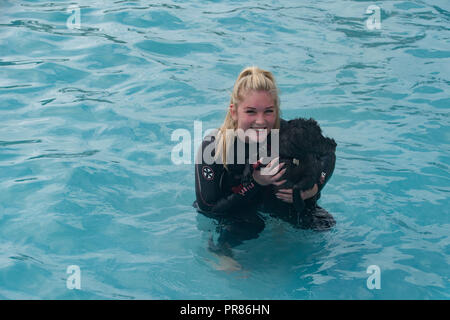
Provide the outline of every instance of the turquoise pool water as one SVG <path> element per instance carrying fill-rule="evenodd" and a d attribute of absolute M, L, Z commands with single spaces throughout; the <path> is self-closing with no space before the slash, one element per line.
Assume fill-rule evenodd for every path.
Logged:
<path fill-rule="evenodd" d="M 450 243 L 449 194 L 450 132 L 449 128 L 450 6 L 447 0 L 407 1 L 245 1 L 2 1 L 0 10 L 0 299 L 450 299 L 449 272 Z M 254 64 L 274 72 L 280 88 L 283 118 L 315 117 L 326 133 L 338 142 L 336 169 L 319 202 L 336 217 L 337 225 L 332 231 L 323 233 L 297 229 L 269 217 L 259 238 L 242 244 L 234 253 L 242 269 L 228 273 L 217 269 L 219 262 L 207 251 L 208 219 L 199 217 L 191 205 L 195 197 L 193 164 L 172 164 L 171 153 L 177 142 L 170 139 L 175 129 L 186 129 L 194 137 L 194 121 L 202 121 L 203 131 L 221 125 L 233 83 L 242 67 Z M 73 265 L 80 266 L 79 289 L 69 290 L 67 267 Z M 368 267 L 376 264 L 381 287 L 370 289 Z"/>

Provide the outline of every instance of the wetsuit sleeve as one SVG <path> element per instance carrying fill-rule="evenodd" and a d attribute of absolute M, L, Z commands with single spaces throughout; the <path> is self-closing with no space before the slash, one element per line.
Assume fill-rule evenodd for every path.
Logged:
<path fill-rule="evenodd" d="M 245 204 L 256 195 L 261 186 L 253 180 L 250 166 L 247 167 L 243 176 L 239 184 L 231 188 L 231 190 L 223 190 L 221 183 L 226 170 L 222 164 L 204 164 L 203 157 L 199 158 L 198 157 L 203 155 L 203 152 L 210 142 L 204 141 L 201 148 L 202 152 L 197 154 L 197 159 L 195 166 L 195 176 L 196 194 L 197 206 L 200 211 L 211 213 L 215 215 L 225 215 L 230 212 Z"/>

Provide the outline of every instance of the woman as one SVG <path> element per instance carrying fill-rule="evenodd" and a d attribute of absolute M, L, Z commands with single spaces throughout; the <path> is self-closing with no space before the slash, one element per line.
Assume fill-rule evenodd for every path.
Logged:
<path fill-rule="evenodd" d="M 255 144 L 259 146 L 264 143 L 270 145 L 272 129 L 280 129 L 280 112 L 278 92 L 274 77 L 270 72 L 254 67 L 244 68 L 235 83 L 231 97 L 228 112 L 222 125 L 216 134 L 205 137 L 197 156 L 195 168 L 196 198 L 194 205 L 200 213 L 217 220 L 219 234 L 218 245 L 211 244 L 210 249 L 226 255 L 231 255 L 231 248 L 249 239 L 256 238 L 264 228 L 264 220 L 257 212 L 257 208 L 262 206 L 264 197 L 271 193 L 271 185 L 280 186 L 286 181 L 281 179 L 285 171 L 282 164 L 278 164 L 277 159 L 273 159 L 264 170 L 256 170 L 252 158 L 261 160 L 258 146 L 255 153 L 251 146 Z M 285 203 L 292 206 L 293 200 L 293 189 L 282 189 L 273 196 Z M 312 189 L 301 193 L 300 197 L 304 200 L 314 197 L 319 189 L 316 183 Z M 271 208 L 269 204 L 264 208 Z"/>

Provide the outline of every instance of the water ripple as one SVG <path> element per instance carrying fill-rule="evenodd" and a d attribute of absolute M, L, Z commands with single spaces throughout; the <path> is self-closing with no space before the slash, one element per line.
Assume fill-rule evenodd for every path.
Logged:
<path fill-rule="evenodd" d="M 15 145 L 22 144 L 36 143 L 40 143 L 43 141 L 39 139 L 34 139 L 36 140 L 30 140 L 12 141 L 0 141 L 0 147 L 5 146 Z"/>
<path fill-rule="evenodd" d="M 85 152 L 77 153 L 52 153 L 40 155 L 28 158 L 28 160 L 44 158 L 70 158 L 87 157 L 91 156 L 101 151 L 97 150 L 90 150 Z"/>

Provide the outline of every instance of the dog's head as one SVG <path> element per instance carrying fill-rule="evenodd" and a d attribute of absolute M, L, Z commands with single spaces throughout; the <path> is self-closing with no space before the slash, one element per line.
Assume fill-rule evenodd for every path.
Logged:
<path fill-rule="evenodd" d="M 281 123 L 279 139 L 279 146 L 280 162 L 285 162 L 286 171 L 281 180 L 285 179 L 288 181 L 283 185 L 275 189 L 285 188 L 289 188 L 303 180 L 307 186 L 319 178 L 312 175 L 320 171 L 320 163 L 318 159 L 321 156 L 335 151 L 336 145 L 334 140 L 323 136 L 321 129 L 314 119 L 307 119 L 299 118 L 289 121 L 285 121 Z"/>
<path fill-rule="evenodd" d="M 313 119 L 308 119 L 299 118 L 283 122 L 280 129 L 279 148 L 280 157 L 286 158 L 297 159 L 304 158 L 306 154 L 311 153 L 322 155 L 332 152 L 335 152 L 336 144 L 334 140 L 323 136 L 321 129 L 317 122 Z"/>

